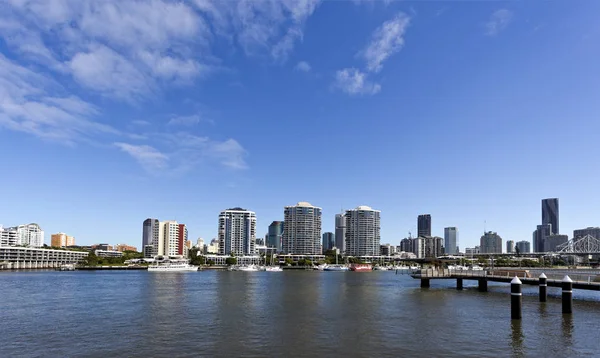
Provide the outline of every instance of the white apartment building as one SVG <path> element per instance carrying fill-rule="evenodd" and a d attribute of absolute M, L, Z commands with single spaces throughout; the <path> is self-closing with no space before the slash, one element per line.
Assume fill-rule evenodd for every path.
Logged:
<path fill-rule="evenodd" d="M 256 213 L 242 208 L 237 207 L 222 211 L 219 215 L 218 237 L 219 249 L 219 254 L 224 255 L 229 255 L 231 254 L 239 256 L 244 255 L 254 255 L 256 242 Z"/>
<path fill-rule="evenodd" d="M 286 206 L 284 209 L 284 229 L 282 239 L 282 251 L 287 254 L 306 255 L 321 255 L 321 242 L 322 208 L 313 206 L 307 202 L 300 202 L 293 206 Z"/>
<path fill-rule="evenodd" d="M 31 224 L 21 225 L 0 230 L 0 246 L 15 246 L 38 247 L 42 247 L 44 243 L 44 232 L 38 224 L 32 223 Z"/>
<path fill-rule="evenodd" d="M 380 211 L 367 206 L 360 206 L 355 209 L 345 211 L 345 253 L 349 256 L 380 256 Z"/>
<path fill-rule="evenodd" d="M 164 222 L 159 222 L 158 239 L 153 242 L 155 255 L 171 256 L 179 254 L 179 225 L 177 221 L 162 221 Z"/>

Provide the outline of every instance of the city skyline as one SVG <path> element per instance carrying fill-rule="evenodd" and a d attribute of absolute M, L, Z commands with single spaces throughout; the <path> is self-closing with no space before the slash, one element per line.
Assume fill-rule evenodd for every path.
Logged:
<path fill-rule="evenodd" d="M 15 170 L 0 180 L 4 190 L 0 222 L 7 227 L 36 222 L 48 233 L 67 232 L 83 245 L 109 241 L 141 246 L 140 223 L 147 218 L 166 218 L 187 224 L 190 239 L 216 237 L 215 217 L 221 209 L 240 206 L 257 212 L 257 237 L 265 236 L 269 223 L 283 220 L 282 207 L 303 200 L 322 206 L 323 231 L 335 232 L 335 213 L 366 204 L 382 212 L 381 242 L 396 244 L 410 232 L 417 236 L 416 217 L 424 212 L 432 215 L 432 235 L 443 236 L 444 227 L 459 227 L 461 248 L 474 247 L 485 230 L 497 231 L 505 240 L 531 240 L 531 233 L 541 223 L 539 209 L 541 198 L 560 198 L 560 234 L 600 225 L 595 214 L 595 198 L 600 196 L 600 189 L 593 180 L 600 172 L 591 146 L 600 127 L 594 115 L 600 111 L 600 83 L 592 80 L 600 75 L 597 20 L 600 3 L 474 2 L 302 2 L 251 2 L 239 9 L 230 2 L 215 2 L 204 8 L 196 1 L 174 2 L 109 1 L 69 2 L 17 1 L 6 3 L 0 37 L 0 145 L 4 167 Z M 557 145 L 542 145 L 531 138 L 557 138 Z M 537 168 L 562 168 L 542 178 Z M 169 189 L 170 196 L 160 198 L 150 193 Z M 100 3 L 111 11 L 100 11 Z"/>

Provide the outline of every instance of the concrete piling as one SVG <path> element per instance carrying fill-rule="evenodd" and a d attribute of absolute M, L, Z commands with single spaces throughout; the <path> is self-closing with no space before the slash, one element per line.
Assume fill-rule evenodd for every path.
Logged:
<path fill-rule="evenodd" d="M 543 272 L 539 277 L 539 301 L 542 302 L 546 302 L 547 300 L 547 277 Z"/>
<path fill-rule="evenodd" d="M 461 278 L 457 278 L 457 284 L 456 289 L 458 290 L 462 290 L 463 288 L 463 279 Z"/>
<path fill-rule="evenodd" d="M 484 278 L 478 280 L 478 288 L 479 292 L 487 292 L 487 280 Z"/>
<path fill-rule="evenodd" d="M 511 319 L 522 319 L 522 283 L 516 275 L 511 282 Z"/>
<path fill-rule="evenodd" d="M 572 314 L 572 296 L 573 282 L 567 274 L 562 281 L 562 314 Z"/>
<path fill-rule="evenodd" d="M 428 279 L 421 279 L 421 283 L 420 287 L 423 288 L 429 288 L 430 286 L 430 280 Z"/>

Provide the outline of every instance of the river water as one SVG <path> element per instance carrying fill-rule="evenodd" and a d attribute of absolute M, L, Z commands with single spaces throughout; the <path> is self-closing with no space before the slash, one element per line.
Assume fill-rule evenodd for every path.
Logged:
<path fill-rule="evenodd" d="M 489 292 L 479 293 L 475 285 L 465 280 L 465 291 L 456 291 L 452 280 L 433 281 L 430 289 L 420 289 L 418 280 L 391 272 L 233 272 L 206 271 L 183 273 L 154 273 L 141 271 L 84 272 L 31 271 L 27 272 L 0 272 L 0 356 L 7 357 L 395 357 L 600 357 L 600 292 L 575 292 L 574 313 L 568 316 L 561 315 L 560 289 L 549 288 L 549 303 L 539 304 L 535 287 L 524 287 L 523 318 L 521 322 L 510 320 L 510 298 L 508 285 L 489 283 Z"/>

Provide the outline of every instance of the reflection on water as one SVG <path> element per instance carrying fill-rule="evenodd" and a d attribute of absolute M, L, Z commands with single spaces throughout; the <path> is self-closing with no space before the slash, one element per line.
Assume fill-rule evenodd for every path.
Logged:
<path fill-rule="evenodd" d="M 510 320 L 510 296 L 508 285 L 490 285 L 490 292 L 480 293 L 475 286 L 465 285 L 465 290 L 457 291 L 451 281 L 433 282 L 430 289 L 420 290 L 418 280 L 391 272 L 352 273 L 304 272 L 227 272 L 206 271 L 181 273 L 115 272 L 68 272 L 0 273 L 0 316 L 3 320 L 0 337 L 3 357 L 21 356 L 25 357 L 106 356 L 145 357 L 149 356 L 206 357 L 279 357 L 286 355 L 297 357 L 336 356 L 369 357 L 373 356 L 406 357 L 468 357 L 595 356 L 600 338 L 600 295 L 585 294 L 587 299 L 574 301 L 574 315 L 561 315 L 561 299 L 551 296 L 547 303 L 538 303 L 536 292 L 524 287 L 523 320 Z M 44 342 L 43 351 L 41 347 L 30 342 Z"/>

